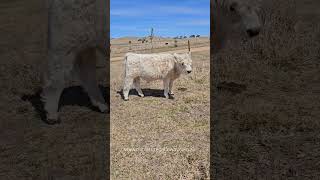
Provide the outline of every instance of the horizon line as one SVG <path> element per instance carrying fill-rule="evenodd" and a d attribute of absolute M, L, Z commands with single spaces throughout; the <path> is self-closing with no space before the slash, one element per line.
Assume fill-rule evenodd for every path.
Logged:
<path fill-rule="evenodd" d="M 153 36 L 156 37 L 160 37 L 164 38 L 167 37 L 171 38 L 183 36 L 183 37 L 186 36 L 188 38 L 192 35 L 200 35 L 200 37 L 210 37 L 210 34 L 206 35 L 196 34 L 192 34 L 190 35 L 181 35 L 169 36 L 171 35 L 165 36 Z M 140 38 L 149 37 L 149 35 L 147 36 L 139 36 L 131 35 L 133 36 L 129 35 L 126 35 L 124 36 L 111 37 L 110 35 L 110 39 L 119 38 Z"/>

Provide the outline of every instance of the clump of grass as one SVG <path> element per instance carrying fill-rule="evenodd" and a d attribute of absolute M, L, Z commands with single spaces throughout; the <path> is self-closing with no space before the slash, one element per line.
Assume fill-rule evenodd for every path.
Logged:
<path fill-rule="evenodd" d="M 193 82 L 200 84 L 204 84 L 206 80 L 203 78 L 197 78 L 193 80 L 195 81 Z"/>
<path fill-rule="evenodd" d="M 194 101 L 194 97 L 187 96 L 189 97 L 184 97 L 183 99 L 184 103 L 188 104 L 193 102 Z"/>

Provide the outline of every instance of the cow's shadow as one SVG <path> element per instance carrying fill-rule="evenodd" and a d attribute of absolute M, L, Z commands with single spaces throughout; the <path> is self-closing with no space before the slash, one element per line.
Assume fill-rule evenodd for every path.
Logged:
<path fill-rule="evenodd" d="M 73 86 L 64 89 L 60 97 L 59 104 L 59 111 L 63 106 L 70 105 L 74 105 L 83 106 L 97 112 L 100 112 L 98 108 L 92 105 L 92 104 L 88 95 L 83 89 L 81 86 Z M 29 101 L 37 112 L 40 117 L 42 121 L 46 122 L 46 115 L 43 102 L 41 101 L 41 97 L 40 95 L 42 91 L 41 89 L 34 94 L 27 94 L 22 96 L 21 99 L 25 101 Z M 99 85 L 99 88 L 108 106 L 110 103 L 110 98 L 109 93 L 110 88 L 105 86 Z"/>
<path fill-rule="evenodd" d="M 164 93 L 164 91 L 160 89 L 153 89 L 147 88 L 145 89 L 141 89 L 145 97 L 152 97 L 165 98 Z M 129 93 L 129 97 L 131 95 L 139 96 L 137 91 L 135 89 L 131 89 Z M 120 90 L 116 92 L 121 95 L 122 99 L 124 99 L 124 97 L 122 91 L 123 90 Z M 175 98 L 171 95 L 170 94 L 169 99 L 173 99 Z"/>

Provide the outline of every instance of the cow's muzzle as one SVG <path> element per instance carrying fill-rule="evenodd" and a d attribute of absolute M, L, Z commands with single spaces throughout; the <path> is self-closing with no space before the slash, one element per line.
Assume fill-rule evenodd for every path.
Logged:
<path fill-rule="evenodd" d="M 187 71 L 188 75 L 189 74 L 193 71 Z"/>

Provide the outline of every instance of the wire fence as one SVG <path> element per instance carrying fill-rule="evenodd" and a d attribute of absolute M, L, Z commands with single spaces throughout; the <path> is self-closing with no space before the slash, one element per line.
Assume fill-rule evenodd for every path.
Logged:
<path fill-rule="evenodd" d="M 196 47 L 200 47 L 207 46 L 210 42 L 209 38 L 208 40 L 200 39 L 194 38 L 196 39 L 192 39 L 174 40 L 175 39 L 165 40 L 153 41 L 153 43 L 149 42 L 141 43 L 137 43 L 131 42 L 130 44 L 128 43 L 111 43 L 111 55 L 113 56 L 117 56 L 117 54 L 121 54 L 129 52 L 152 52 L 150 51 L 157 52 L 166 49 L 170 48 L 171 49 L 180 49 L 187 48 L 188 44 L 188 40 L 190 40 L 190 42 L 191 48 Z"/>

